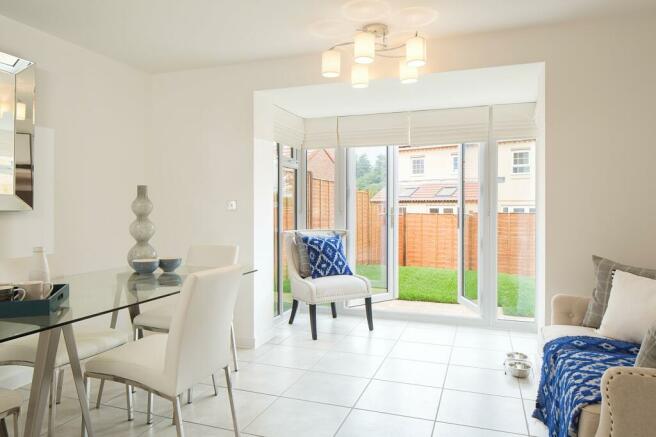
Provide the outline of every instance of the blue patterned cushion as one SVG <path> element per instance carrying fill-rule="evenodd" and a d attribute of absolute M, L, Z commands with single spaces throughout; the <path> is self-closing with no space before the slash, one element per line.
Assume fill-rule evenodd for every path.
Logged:
<path fill-rule="evenodd" d="M 310 235 L 302 237 L 302 241 L 306 245 L 311 271 L 311 275 L 313 279 L 329 276 L 340 275 L 353 275 L 347 263 L 343 245 L 339 235 L 327 236 Z"/>

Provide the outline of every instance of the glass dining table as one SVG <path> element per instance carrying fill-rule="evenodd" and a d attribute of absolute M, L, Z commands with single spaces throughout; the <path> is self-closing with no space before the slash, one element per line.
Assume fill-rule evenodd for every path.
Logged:
<path fill-rule="evenodd" d="M 12 318 L 0 318 L 0 343 L 38 333 L 38 342 L 24 432 L 24 437 L 35 437 L 39 436 L 48 400 L 48 396 L 52 381 L 57 350 L 61 335 L 63 335 L 82 413 L 82 417 L 88 436 L 94 436 L 89 413 L 88 398 L 72 327 L 74 323 L 101 316 L 111 314 L 111 327 L 115 329 L 119 310 L 128 309 L 132 320 L 139 312 L 140 304 L 158 300 L 180 293 L 185 276 L 201 269 L 182 266 L 174 273 L 164 273 L 144 275 L 136 274 L 126 268 L 92 272 L 56 278 L 52 281 L 56 284 L 69 284 L 69 297 L 56 312 L 47 316 Z M 243 276 L 257 272 L 254 268 L 244 267 Z"/>

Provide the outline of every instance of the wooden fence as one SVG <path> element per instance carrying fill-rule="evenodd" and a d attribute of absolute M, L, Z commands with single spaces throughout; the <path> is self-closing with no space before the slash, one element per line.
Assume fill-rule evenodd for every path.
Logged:
<path fill-rule="evenodd" d="M 400 266 L 416 266 L 449 269 L 456 269 L 458 260 L 458 231 L 457 214 L 405 213 L 398 216 L 398 258 Z M 535 276 L 535 213 L 497 213 L 497 268 L 499 272 L 531 276 Z M 386 237 L 386 220 L 384 208 L 380 203 L 370 201 L 370 194 L 366 191 L 357 191 L 356 196 L 356 234 L 355 247 L 358 264 L 377 264 L 384 261 L 384 244 Z M 313 179 L 308 182 L 308 191 L 310 203 L 308 207 L 308 228 L 334 228 L 334 191 L 333 182 L 317 179 Z M 470 214 L 465 217 L 465 230 L 464 261 L 466 269 L 477 269 L 477 246 L 478 214 Z"/>

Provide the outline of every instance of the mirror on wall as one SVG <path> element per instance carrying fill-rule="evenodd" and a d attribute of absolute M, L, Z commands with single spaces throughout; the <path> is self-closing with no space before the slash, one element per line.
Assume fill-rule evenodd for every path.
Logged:
<path fill-rule="evenodd" d="M 33 163 L 33 154 L 35 115 L 35 74 L 32 62 L 4 53 L 0 52 L 0 210 L 9 211 L 31 210 L 34 204 Z"/>

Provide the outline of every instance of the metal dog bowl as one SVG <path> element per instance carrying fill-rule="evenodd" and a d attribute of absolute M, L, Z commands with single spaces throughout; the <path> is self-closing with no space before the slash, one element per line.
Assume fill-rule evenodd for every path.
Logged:
<path fill-rule="evenodd" d="M 508 352 L 506 355 L 506 360 L 513 360 L 528 361 L 528 355 L 525 354 L 521 352 Z"/>
<path fill-rule="evenodd" d="M 529 376 L 531 368 L 531 364 L 529 361 L 521 360 L 507 360 L 505 364 L 506 373 L 510 373 L 513 377 L 518 378 L 525 378 Z"/>

